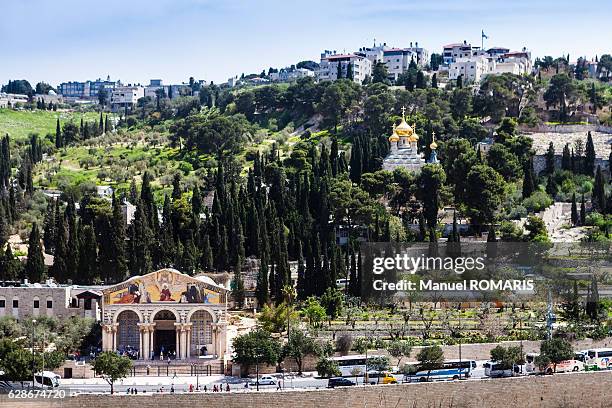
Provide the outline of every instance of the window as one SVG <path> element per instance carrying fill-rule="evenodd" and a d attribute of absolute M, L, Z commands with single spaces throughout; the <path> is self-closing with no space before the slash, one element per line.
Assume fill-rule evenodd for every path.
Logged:
<path fill-rule="evenodd" d="M 47 300 L 46 305 L 47 309 L 52 309 L 53 307 L 53 301 L 51 300 Z"/>
<path fill-rule="evenodd" d="M 12 303 L 12 307 L 14 308 L 18 308 L 19 307 L 19 303 L 18 299 L 13 299 Z"/>
<path fill-rule="evenodd" d="M 4 299 L 0 299 L 0 308 L 5 308 L 5 301 Z"/>
<path fill-rule="evenodd" d="M 34 309 L 38 309 L 40 305 L 40 301 L 37 299 L 35 299 L 33 305 Z"/>

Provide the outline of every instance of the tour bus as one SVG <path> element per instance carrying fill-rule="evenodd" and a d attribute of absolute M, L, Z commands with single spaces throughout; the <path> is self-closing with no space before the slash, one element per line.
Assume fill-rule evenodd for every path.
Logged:
<path fill-rule="evenodd" d="M 565 372 L 575 372 L 584 370 L 584 365 L 583 361 L 584 357 L 581 353 L 576 353 L 572 359 L 562 361 L 555 366 L 553 364 L 549 364 L 543 371 L 535 364 L 535 360 L 539 355 L 539 353 L 527 353 L 525 360 L 525 369 L 528 374 L 533 374 L 542 373 L 551 374 L 554 372 L 560 373 Z"/>
<path fill-rule="evenodd" d="M 514 366 L 514 369 L 508 369 L 502 368 L 501 363 L 494 361 L 488 361 L 483 364 L 485 376 L 492 378 L 506 377 L 510 377 L 520 372 L 520 367 L 517 365 Z"/>
<path fill-rule="evenodd" d="M 349 283 L 349 279 L 343 278 L 341 278 L 336 280 L 336 287 L 339 289 L 344 289 Z"/>
<path fill-rule="evenodd" d="M 348 355 L 346 356 L 334 357 L 330 357 L 329 360 L 336 362 L 340 371 L 342 376 L 362 376 L 366 371 L 366 355 Z M 380 356 L 374 355 L 368 355 L 367 360 L 371 359 Z M 370 368 L 368 366 L 368 371 Z"/>
<path fill-rule="evenodd" d="M 589 349 L 588 353 L 585 357 L 585 365 L 589 367 L 599 370 L 612 369 L 612 348 L 599 348 L 597 349 Z"/>
<path fill-rule="evenodd" d="M 470 377 L 473 369 L 476 368 L 476 361 L 472 360 L 446 360 L 440 368 L 431 370 L 421 370 L 414 374 L 406 376 L 408 381 L 415 382 L 415 381 L 422 382 L 429 381 L 452 380 L 465 379 Z"/>

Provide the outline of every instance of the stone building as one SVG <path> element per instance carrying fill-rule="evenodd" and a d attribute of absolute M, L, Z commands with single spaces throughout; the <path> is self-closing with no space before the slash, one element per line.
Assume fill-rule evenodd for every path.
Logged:
<path fill-rule="evenodd" d="M 141 360 L 164 359 L 168 357 L 185 360 L 208 356 L 223 359 L 227 350 L 227 303 L 229 290 L 217 284 L 207 276 L 191 277 L 173 269 L 163 269 L 141 276 L 135 276 L 124 282 L 103 289 L 102 316 L 102 338 L 103 350 L 125 352 Z"/>
<path fill-rule="evenodd" d="M 100 301 L 102 293 L 95 289 L 69 285 L 59 285 L 50 280 L 44 283 L 35 283 L 3 282 L 0 288 L 0 316 L 11 316 L 18 320 L 25 318 L 35 318 L 39 316 L 55 317 L 61 319 L 76 316 L 93 318 L 99 320 L 101 313 Z"/>

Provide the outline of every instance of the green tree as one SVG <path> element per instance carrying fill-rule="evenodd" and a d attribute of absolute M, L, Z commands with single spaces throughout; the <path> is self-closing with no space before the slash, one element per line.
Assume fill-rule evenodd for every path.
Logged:
<path fill-rule="evenodd" d="M 125 378 L 129 373 L 132 366 L 132 362 L 128 357 L 120 356 L 114 352 L 110 351 L 105 351 L 98 355 L 93 362 L 93 368 L 97 375 L 101 375 L 110 386 L 112 395 L 114 392 L 114 384 L 118 379 Z"/>
<path fill-rule="evenodd" d="M 267 330 L 259 329 L 242 335 L 235 337 L 233 341 L 233 347 L 235 354 L 233 358 L 234 362 L 241 365 L 241 370 L 243 374 L 248 373 L 249 368 L 257 363 L 273 365 L 277 363 L 281 355 L 281 345 L 276 339 L 275 340 Z"/>
<path fill-rule="evenodd" d="M 520 346 L 514 346 L 504 347 L 499 345 L 494 348 L 490 351 L 491 360 L 496 362 L 502 370 L 507 370 L 512 369 L 514 374 L 514 368 L 516 365 L 520 365 L 524 363 L 524 357 Z"/>
<path fill-rule="evenodd" d="M 547 152 L 545 156 L 546 164 L 545 168 L 545 172 L 547 175 L 551 175 L 554 173 L 555 169 L 555 151 L 554 146 L 552 141 L 551 141 L 548 148 Z"/>
<path fill-rule="evenodd" d="M 339 376 L 341 373 L 337 363 L 334 361 L 327 358 L 322 358 L 318 360 L 316 365 L 316 369 L 319 376 L 325 378 Z"/>
<path fill-rule="evenodd" d="M 299 329 L 297 330 L 292 330 L 287 343 L 283 348 L 283 356 L 294 359 L 298 368 L 298 375 L 302 375 L 303 363 L 304 357 L 309 354 L 317 354 L 319 350 L 314 340 Z"/>
<path fill-rule="evenodd" d="M 471 217 L 474 224 L 479 226 L 492 223 L 505 195 L 505 183 L 501 175 L 492 168 L 486 165 L 477 165 L 472 168 L 468 174 L 467 179 L 467 200 L 468 212 Z"/>
<path fill-rule="evenodd" d="M 304 306 L 301 311 L 303 315 L 307 318 L 310 325 L 315 328 L 319 327 L 321 322 L 325 319 L 326 315 L 326 310 L 319 302 L 315 297 L 309 297 L 305 302 Z"/>
<path fill-rule="evenodd" d="M 32 283 L 42 282 L 46 272 L 41 244 L 40 234 L 36 223 L 34 223 L 29 236 L 28 245 L 28 254 L 25 269 L 25 275 Z"/>
<path fill-rule="evenodd" d="M 428 372 L 427 381 L 429 380 L 429 376 L 432 370 L 440 368 L 444 362 L 444 356 L 443 351 L 440 346 L 436 345 L 425 347 L 417 354 L 417 359 L 419 362 L 419 369 Z"/>
<path fill-rule="evenodd" d="M 573 358 L 574 353 L 571 344 L 567 340 L 560 338 L 554 338 L 542 341 L 540 345 L 540 355 L 549 360 L 553 365 L 553 372 L 556 372 L 556 366 L 561 362 Z"/>
<path fill-rule="evenodd" d="M 388 77 L 388 71 L 386 63 L 380 61 L 375 63 L 372 73 L 372 83 L 379 83 L 390 84 Z"/>
<path fill-rule="evenodd" d="M 396 339 L 388 343 L 386 348 L 390 356 L 397 359 L 397 366 L 400 367 L 401 365 L 401 360 L 405 357 L 409 357 L 412 351 L 412 347 L 410 343 L 406 341 Z"/>
<path fill-rule="evenodd" d="M 344 296 L 342 291 L 334 288 L 329 287 L 321 297 L 320 304 L 325 308 L 327 316 L 332 320 L 337 318 L 342 311 L 343 306 Z"/>

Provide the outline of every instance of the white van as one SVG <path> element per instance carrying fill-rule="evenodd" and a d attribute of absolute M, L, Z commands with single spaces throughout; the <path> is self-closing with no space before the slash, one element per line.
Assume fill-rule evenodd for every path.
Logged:
<path fill-rule="evenodd" d="M 509 377 L 513 376 L 520 372 L 520 365 L 515 365 L 513 369 L 505 369 L 501 368 L 501 363 L 493 361 L 488 361 L 482 364 L 485 370 L 485 376 L 492 378 Z"/>
<path fill-rule="evenodd" d="M 54 388 L 59 387 L 61 377 L 55 373 L 50 371 L 42 371 L 44 372 L 39 372 L 34 375 L 35 382 L 34 386 L 40 388 Z"/>
<path fill-rule="evenodd" d="M 599 348 L 597 349 L 589 349 L 585 358 L 585 365 L 590 366 L 597 367 L 599 370 L 612 368 L 612 348 Z"/>

